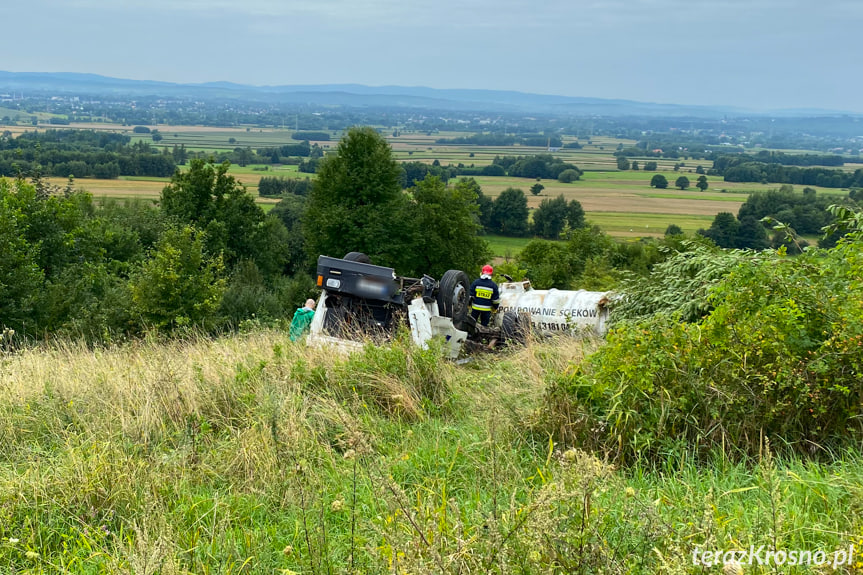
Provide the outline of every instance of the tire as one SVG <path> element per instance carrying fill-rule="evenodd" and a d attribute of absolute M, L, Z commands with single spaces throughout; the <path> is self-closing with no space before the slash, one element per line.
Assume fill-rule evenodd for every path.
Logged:
<path fill-rule="evenodd" d="M 505 343 L 512 345 L 526 345 L 529 336 L 531 332 L 531 322 L 529 314 L 523 312 L 505 311 L 502 319 L 501 332 L 504 339 Z"/>
<path fill-rule="evenodd" d="M 371 264 L 369 256 L 361 252 L 348 252 L 342 259 L 348 261 L 352 261 L 360 263 Z"/>
<path fill-rule="evenodd" d="M 439 283 L 437 298 L 439 312 L 442 316 L 451 318 L 456 329 L 463 330 L 463 325 L 468 314 L 470 297 L 469 290 L 469 278 L 465 272 L 458 270 L 449 270 L 444 273 Z"/>

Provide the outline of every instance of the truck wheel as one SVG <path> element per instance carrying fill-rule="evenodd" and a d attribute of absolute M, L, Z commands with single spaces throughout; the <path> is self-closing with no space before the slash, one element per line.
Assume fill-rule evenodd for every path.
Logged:
<path fill-rule="evenodd" d="M 530 315 L 524 312 L 506 311 L 503 316 L 501 327 L 501 333 L 506 344 L 526 345 L 531 330 L 531 322 Z"/>
<path fill-rule="evenodd" d="M 470 297 L 468 276 L 465 272 L 458 270 L 449 270 L 444 273 L 439 283 L 437 298 L 439 313 L 443 316 L 451 318 L 456 329 L 462 330 L 464 321 L 468 314 L 469 301 Z"/>
<path fill-rule="evenodd" d="M 342 259 L 348 261 L 352 261 L 360 263 L 372 264 L 369 256 L 361 252 L 348 252 Z"/>

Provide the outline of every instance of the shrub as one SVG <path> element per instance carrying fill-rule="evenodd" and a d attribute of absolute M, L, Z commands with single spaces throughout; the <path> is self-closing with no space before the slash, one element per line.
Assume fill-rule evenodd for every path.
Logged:
<path fill-rule="evenodd" d="M 793 258 L 779 252 L 717 254 L 715 265 L 704 250 L 698 250 L 683 263 L 701 262 L 693 271 L 692 265 L 667 266 L 681 291 L 696 289 L 697 277 L 711 270 L 724 277 L 696 299 L 710 308 L 702 319 L 687 323 L 680 321 L 688 306 L 657 301 L 660 312 L 639 321 L 621 323 L 609 333 L 607 345 L 568 375 L 560 376 L 547 392 L 544 422 L 567 439 L 599 449 L 626 462 L 641 458 L 653 460 L 676 450 L 703 452 L 721 446 L 745 454 L 758 454 L 765 436 L 775 439 L 774 443 L 809 455 L 838 447 L 863 437 L 863 403 L 863 325 L 863 261 L 859 231 L 828 252 L 813 250 Z M 721 269 L 736 257 L 736 263 L 725 276 Z M 686 300 L 685 294 L 665 293 Z M 696 316 L 699 305 L 688 314 Z"/>

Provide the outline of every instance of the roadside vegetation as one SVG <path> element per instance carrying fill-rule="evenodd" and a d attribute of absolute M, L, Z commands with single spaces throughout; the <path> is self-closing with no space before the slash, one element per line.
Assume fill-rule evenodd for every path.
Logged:
<path fill-rule="evenodd" d="M 142 342 L 98 351 L 60 342 L 4 357 L 0 373 L 2 424 L 0 567 L 4 572 L 55 573 L 316 573 L 339 572 L 384 573 L 702 572 L 691 564 L 693 549 L 791 548 L 835 550 L 862 538 L 863 464 L 857 451 L 834 451 L 814 459 L 787 454 L 766 435 L 750 458 L 718 449 L 699 459 L 683 444 L 625 462 L 543 427 L 551 413 L 560 414 L 560 402 L 548 403 L 547 392 L 568 377 L 595 345 L 568 340 L 532 344 L 520 351 L 459 366 L 443 361 L 438 350 L 421 351 L 408 345 L 405 338 L 344 360 L 294 344 L 282 332 L 258 331 L 221 339 L 190 338 L 172 343 Z M 747 569 L 747 573 L 772 572 L 770 567 Z"/>

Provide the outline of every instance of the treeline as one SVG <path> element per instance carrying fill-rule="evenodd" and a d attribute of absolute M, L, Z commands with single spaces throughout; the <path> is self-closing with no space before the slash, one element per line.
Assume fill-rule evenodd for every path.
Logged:
<path fill-rule="evenodd" d="M 463 164 L 442 166 L 437 159 L 430 165 L 423 162 L 407 162 L 400 164 L 404 173 L 401 179 L 403 187 L 407 188 L 430 174 L 441 178 L 445 181 L 460 176 L 507 176 L 540 179 L 554 179 L 564 183 L 569 183 L 579 180 L 583 172 L 573 164 L 565 162 L 561 159 L 548 154 L 540 154 L 529 156 L 496 156 L 490 165 L 482 166 L 467 166 Z"/>
<path fill-rule="evenodd" d="M 750 161 L 779 164 L 789 166 L 830 166 L 839 167 L 845 164 L 844 156 L 836 155 L 806 154 L 789 154 L 779 151 L 773 151 L 763 150 L 753 155 L 745 154 L 735 157 L 740 158 L 746 157 L 751 159 Z"/>
<path fill-rule="evenodd" d="M 699 230 L 698 234 L 710 238 L 718 247 L 742 249 L 760 249 L 785 247 L 791 251 L 798 251 L 809 244 L 804 239 L 794 238 L 795 234 L 808 235 L 821 235 L 823 228 L 833 223 L 834 218 L 828 208 L 837 202 L 836 198 L 819 196 L 813 188 L 806 188 L 800 193 L 796 193 L 791 185 L 784 185 L 778 189 L 752 193 L 740 208 L 737 215 L 725 212 L 716 215 L 710 227 L 705 230 Z M 832 234 L 818 241 L 820 247 L 833 247 L 840 234 Z M 767 222 L 761 222 L 766 217 L 786 227 L 776 230 Z"/>
<path fill-rule="evenodd" d="M 856 169 L 853 173 L 824 167 L 813 167 L 807 168 L 755 161 L 752 156 L 720 156 L 714 162 L 714 167 L 707 173 L 722 176 L 726 182 L 749 182 L 772 183 L 840 188 L 863 187 L 863 169 Z"/>
<path fill-rule="evenodd" d="M 566 201 L 563 194 L 554 199 L 545 198 L 534 211 L 532 224 L 530 221 L 526 195 L 521 189 L 507 188 L 495 199 L 486 196 L 473 178 L 460 179 L 460 183 L 470 185 L 475 191 L 477 198 L 479 222 L 483 232 L 512 237 L 525 237 L 532 236 L 549 239 L 557 239 L 567 231 L 584 227 L 585 223 L 583 207 L 577 200 Z"/>
<path fill-rule="evenodd" d="M 727 169 L 722 174 L 725 181 L 734 182 L 750 182 L 773 183 L 814 186 L 833 188 L 863 187 L 863 169 L 856 170 L 852 173 L 826 168 L 808 168 L 786 167 L 774 164 L 749 163 Z"/>
<path fill-rule="evenodd" d="M 704 159 L 709 158 L 719 150 L 727 151 L 727 147 L 719 146 L 718 140 L 715 145 L 706 144 L 702 142 L 668 138 L 655 137 L 638 141 L 634 146 L 624 146 L 620 144 L 614 154 L 618 158 L 640 157 L 674 159 Z"/>
<path fill-rule="evenodd" d="M 281 177 L 269 177 L 265 176 L 260 179 L 258 186 L 258 191 L 259 195 L 267 197 L 273 197 L 282 196 L 286 194 L 292 194 L 302 196 L 307 196 L 311 188 L 311 182 L 309 178 L 302 179 Z"/>
<path fill-rule="evenodd" d="M 74 130 L 50 130 L 42 133 L 24 133 L 16 138 L 0 137 L 0 175 L 9 177 L 38 172 L 44 175 L 62 177 L 92 177 L 111 179 L 124 175 L 135 176 L 167 177 L 172 175 L 177 165 L 175 154 L 166 149 L 160 152 L 145 141 L 129 145 L 130 137 L 118 134 L 98 134 L 92 131 Z"/>
<path fill-rule="evenodd" d="M 452 138 L 440 138 L 436 140 L 436 144 L 463 145 L 498 146 L 512 146 L 517 145 L 539 147 L 547 146 L 554 147 L 562 147 L 563 143 L 559 135 L 527 134 L 518 135 L 494 133 L 480 133 L 467 136 Z"/>
<path fill-rule="evenodd" d="M 328 132 L 312 131 L 299 131 L 293 133 L 291 137 L 293 140 L 306 141 L 330 141 L 330 135 Z"/>

